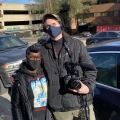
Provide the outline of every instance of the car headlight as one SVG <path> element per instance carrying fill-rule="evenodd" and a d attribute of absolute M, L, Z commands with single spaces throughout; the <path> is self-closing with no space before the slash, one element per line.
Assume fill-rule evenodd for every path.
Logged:
<path fill-rule="evenodd" d="M 5 70 L 11 70 L 18 69 L 22 61 L 20 61 L 16 63 L 10 63 L 2 65 L 2 68 Z"/>

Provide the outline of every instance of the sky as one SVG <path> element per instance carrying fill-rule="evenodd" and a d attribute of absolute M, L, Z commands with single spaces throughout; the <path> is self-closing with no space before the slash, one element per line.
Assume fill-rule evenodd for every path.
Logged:
<path fill-rule="evenodd" d="M 18 3 L 25 4 L 29 4 L 30 2 L 30 0 L 0 0 L 0 2 L 9 3 Z"/>

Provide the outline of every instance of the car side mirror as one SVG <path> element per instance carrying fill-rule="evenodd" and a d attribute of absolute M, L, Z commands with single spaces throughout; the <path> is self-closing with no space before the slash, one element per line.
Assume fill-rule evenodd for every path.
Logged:
<path fill-rule="evenodd" d="M 30 43 L 26 42 L 24 43 L 27 45 Z"/>

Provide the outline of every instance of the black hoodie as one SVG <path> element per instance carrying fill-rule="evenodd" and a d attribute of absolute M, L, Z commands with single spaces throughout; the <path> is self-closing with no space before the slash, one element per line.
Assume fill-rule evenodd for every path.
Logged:
<path fill-rule="evenodd" d="M 38 71 L 35 73 L 30 73 L 27 68 L 28 65 L 27 62 L 23 62 L 21 65 L 19 70 L 17 70 L 21 73 L 22 73 L 24 80 L 26 84 L 26 89 L 28 97 L 29 103 L 30 101 L 31 108 L 33 112 L 33 120 L 44 120 L 45 118 L 45 113 L 47 101 L 47 81 L 44 75 L 43 70 L 39 65 L 39 67 Z"/>

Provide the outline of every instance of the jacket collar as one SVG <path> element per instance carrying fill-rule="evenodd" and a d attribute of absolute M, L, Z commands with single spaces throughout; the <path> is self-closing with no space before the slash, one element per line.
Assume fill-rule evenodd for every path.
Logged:
<path fill-rule="evenodd" d="M 67 43 L 70 37 L 67 33 L 63 32 L 62 33 L 62 37 L 65 43 L 66 42 Z M 51 40 L 51 39 L 50 37 L 45 45 L 46 48 L 48 49 L 52 49 Z"/>

